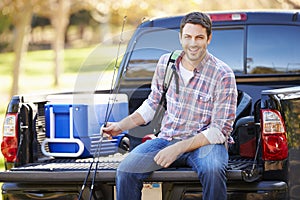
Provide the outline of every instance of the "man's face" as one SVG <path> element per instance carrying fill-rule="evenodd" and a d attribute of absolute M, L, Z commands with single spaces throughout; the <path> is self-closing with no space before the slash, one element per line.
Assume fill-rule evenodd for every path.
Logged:
<path fill-rule="evenodd" d="M 203 58 L 206 52 L 207 46 L 210 42 L 211 40 L 211 36 L 207 36 L 206 28 L 202 27 L 201 25 L 188 23 L 183 27 L 182 32 L 182 34 L 178 36 L 180 36 L 180 42 L 182 46 L 182 47 L 186 54 L 186 58 L 193 64 L 198 65 L 199 63 Z"/>

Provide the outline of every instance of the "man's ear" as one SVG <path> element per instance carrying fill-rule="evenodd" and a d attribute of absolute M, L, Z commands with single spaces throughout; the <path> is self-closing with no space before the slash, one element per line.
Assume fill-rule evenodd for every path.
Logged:
<path fill-rule="evenodd" d="M 180 44 L 182 44 L 181 33 L 179 33 L 178 36 L 179 36 L 179 40 Z"/>
<path fill-rule="evenodd" d="M 207 43 L 210 44 L 212 37 L 212 32 L 208 38 L 208 39 Z"/>

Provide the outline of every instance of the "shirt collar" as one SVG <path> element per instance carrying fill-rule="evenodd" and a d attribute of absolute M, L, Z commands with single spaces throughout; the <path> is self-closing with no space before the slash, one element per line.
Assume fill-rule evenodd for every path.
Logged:
<path fill-rule="evenodd" d="M 208 50 L 206 50 L 206 54 L 199 64 L 198 65 L 194 70 L 194 72 L 198 72 L 199 73 L 201 68 L 206 65 L 210 57 L 210 52 L 209 54 Z M 175 62 L 175 66 L 177 71 L 179 70 L 179 64 L 181 61 L 185 53 L 183 50 Z"/>

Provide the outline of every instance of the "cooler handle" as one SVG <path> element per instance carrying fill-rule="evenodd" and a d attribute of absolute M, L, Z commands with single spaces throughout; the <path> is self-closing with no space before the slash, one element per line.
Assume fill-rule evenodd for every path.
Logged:
<path fill-rule="evenodd" d="M 42 143 L 41 148 L 43 154 L 47 156 L 62 157 L 78 157 L 83 153 L 84 149 L 84 145 L 82 141 L 80 139 L 74 138 L 73 131 L 73 108 L 71 105 L 69 109 L 70 116 L 69 114 L 70 121 L 69 119 L 70 133 L 70 138 L 55 138 L 55 120 L 54 116 L 53 107 L 51 106 L 49 107 L 50 117 L 50 138 L 46 138 Z M 75 153 L 66 153 L 50 152 L 46 151 L 45 146 L 48 143 L 52 143 L 50 142 L 57 143 L 76 143 L 79 147 L 78 151 Z"/>

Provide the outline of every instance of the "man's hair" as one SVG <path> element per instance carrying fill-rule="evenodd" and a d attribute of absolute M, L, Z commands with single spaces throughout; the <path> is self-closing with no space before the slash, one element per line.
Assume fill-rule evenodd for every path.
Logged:
<path fill-rule="evenodd" d="M 180 33 L 182 36 L 182 31 L 184 27 L 187 23 L 196 24 L 198 24 L 206 28 L 207 36 L 208 38 L 211 34 L 212 27 L 212 23 L 210 18 L 207 14 L 200 12 L 191 12 L 183 17 L 181 21 L 180 28 Z"/>

